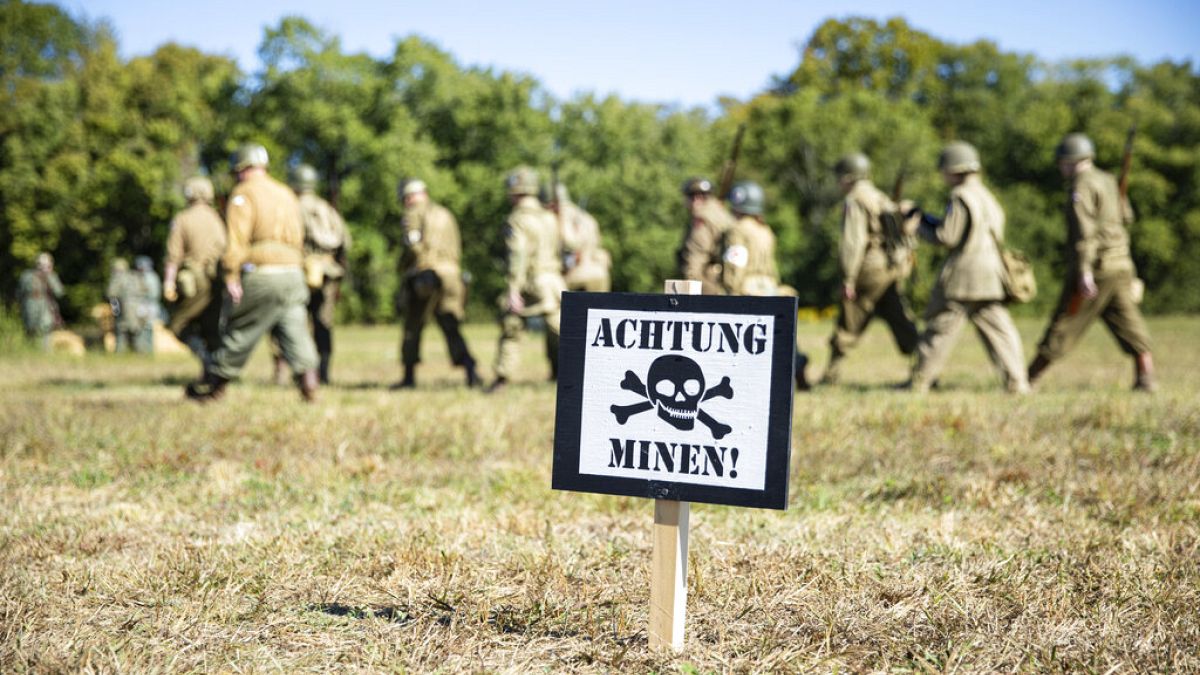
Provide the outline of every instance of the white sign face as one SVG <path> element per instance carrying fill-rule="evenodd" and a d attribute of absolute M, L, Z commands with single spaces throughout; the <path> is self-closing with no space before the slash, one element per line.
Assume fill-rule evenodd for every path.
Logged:
<path fill-rule="evenodd" d="M 790 432 L 796 301 L 786 298 L 734 298 L 726 297 L 572 293 L 564 295 L 558 407 L 556 422 L 554 488 L 778 508 L 785 506 Z"/>
<path fill-rule="evenodd" d="M 775 316 L 624 311 L 596 309 L 588 312 L 584 365 L 581 427 L 588 432 L 580 438 L 578 471 L 583 474 L 641 479 L 653 478 L 697 484 L 764 490 L 769 414 L 768 405 Z"/>

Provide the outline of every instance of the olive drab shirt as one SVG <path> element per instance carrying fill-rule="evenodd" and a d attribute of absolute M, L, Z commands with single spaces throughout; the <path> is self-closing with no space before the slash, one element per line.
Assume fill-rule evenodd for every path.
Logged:
<path fill-rule="evenodd" d="M 594 279 L 607 277 L 611 266 L 611 257 L 602 247 L 599 225 L 593 216 L 572 202 L 567 201 L 560 205 L 558 217 L 563 245 L 563 252 L 565 275 L 568 284 L 578 281 L 582 283 Z"/>
<path fill-rule="evenodd" d="M 1128 202 L 1121 199 L 1117 183 L 1113 176 L 1092 166 L 1076 174 L 1071 181 L 1066 208 L 1068 227 L 1067 254 L 1070 261 L 1069 269 L 1076 278 L 1087 272 L 1098 274 L 1117 271 L 1133 271 L 1134 265 L 1131 257 L 1129 236 L 1124 224 L 1132 222 L 1133 214 Z"/>
<path fill-rule="evenodd" d="M 940 273 L 939 282 L 947 299 L 962 301 L 996 301 L 1005 299 L 1003 284 L 1004 267 L 995 239 L 1004 240 L 1005 216 L 1001 206 L 976 174 L 970 174 L 964 182 L 952 189 L 944 218 L 939 226 L 934 227 L 924 221 L 917 231 L 922 238 L 951 249 Z"/>
<path fill-rule="evenodd" d="M 460 263 L 461 257 L 461 243 L 459 227 L 453 215 L 444 207 L 434 201 L 427 201 L 422 204 L 406 209 L 404 217 L 404 243 L 408 250 L 409 267 L 407 273 L 411 275 L 427 271 L 435 273 L 444 290 L 440 310 L 462 317 L 465 311 L 465 294 Z"/>
<path fill-rule="evenodd" d="M 326 200 L 311 192 L 306 191 L 297 196 L 305 231 L 305 253 L 336 255 L 340 250 L 350 249 L 350 234 L 341 216 Z"/>
<path fill-rule="evenodd" d="M 891 199 L 868 180 L 856 181 L 843 200 L 842 236 L 839 248 L 839 256 L 844 284 L 854 286 L 861 280 L 877 281 L 895 275 L 889 260 L 886 245 L 886 234 L 882 215 L 897 209 Z"/>
<path fill-rule="evenodd" d="M 205 202 L 194 202 L 175 216 L 171 223 L 166 246 L 166 264 L 181 268 L 190 268 L 204 273 L 210 278 L 215 278 L 217 263 L 226 249 L 227 238 L 225 226 L 216 210 Z"/>
<path fill-rule="evenodd" d="M 710 198 L 696 208 L 679 254 L 680 274 L 686 279 L 701 281 L 704 294 L 719 294 L 723 292 L 723 284 L 721 279 L 722 261 L 722 241 L 727 231 L 733 226 L 734 218 L 724 205 L 717 200 Z"/>
<path fill-rule="evenodd" d="M 741 216 L 724 236 L 725 246 L 722 258 L 722 277 L 724 289 L 729 295 L 750 296 L 764 296 L 777 295 L 781 287 L 775 259 L 775 237 L 769 226 L 752 216 Z"/>
<path fill-rule="evenodd" d="M 298 200 L 291 188 L 265 174 L 259 174 L 239 183 L 232 192 L 227 208 L 228 244 L 221 262 L 227 281 L 239 280 L 243 264 L 260 266 L 300 266 L 303 260 L 304 232 Z"/>
<path fill-rule="evenodd" d="M 505 229 L 505 237 L 507 249 L 507 266 L 506 277 L 508 288 L 538 302 L 556 305 L 563 286 L 561 271 L 561 239 L 557 221 L 552 213 L 543 208 L 536 197 L 526 195 L 518 200 L 508 218 Z"/>

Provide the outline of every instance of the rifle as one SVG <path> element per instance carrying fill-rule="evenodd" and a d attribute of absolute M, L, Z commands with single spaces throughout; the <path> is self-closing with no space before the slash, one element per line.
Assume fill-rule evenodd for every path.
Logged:
<path fill-rule="evenodd" d="M 746 127 L 746 123 L 739 123 L 731 151 L 730 157 L 723 166 L 717 194 L 718 198 L 724 199 L 730 190 L 735 176 L 738 158 L 740 153 L 743 138 Z"/>
<path fill-rule="evenodd" d="M 1131 170 L 1134 140 L 1137 132 L 1137 122 L 1135 121 L 1131 126 L 1127 134 L 1119 179 L 1119 193 L 1122 201 L 1126 199 L 1127 195 L 1129 177 Z"/>

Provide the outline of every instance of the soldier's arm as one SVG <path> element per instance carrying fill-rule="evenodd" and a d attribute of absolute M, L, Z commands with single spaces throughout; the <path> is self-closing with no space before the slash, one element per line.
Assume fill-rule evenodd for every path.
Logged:
<path fill-rule="evenodd" d="M 341 243 L 338 257 L 345 260 L 351 247 L 351 236 L 350 231 L 340 213 L 331 206 L 329 209 L 332 221 L 335 225 L 336 230 L 341 234 Z"/>
<path fill-rule="evenodd" d="M 1076 273 L 1081 276 L 1093 273 L 1097 252 L 1097 241 L 1099 206 L 1099 193 L 1089 184 L 1079 184 L 1072 193 L 1070 207 L 1078 227 L 1074 244 L 1077 266 Z"/>
<path fill-rule="evenodd" d="M 711 263 L 711 252 L 716 244 L 712 229 L 707 223 L 700 223 L 692 226 L 686 238 L 684 246 L 681 272 L 686 279 L 693 280 L 703 280 L 707 266 Z"/>
<path fill-rule="evenodd" d="M 918 235 L 927 241 L 950 248 L 958 246 L 966 232 L 970 217 L 969 212 L 964 203 L 959 197 L 952 196 L 948 204 L 944 217 L 940 220 L 928 215 L 924 215 L 918 229 Z"/>
<path fill-rule="evenodd" d="M 749 250 L 748 241 L 738 229 L 734 228 L 725 237 L 725 247 L 722 253 L 721 280 L 727 292 L 733 295 L 741 295 L 746 273 L 746 269 L 749 262 Z"/>
<path fill-rule="evenodd" d="M 64 291 L 64 287 L 59 277 L 55 271 L 50 271 L 47 276 L 47 281 L 51 294 L 57 299 L 63 298 Z"/>
<path fill-rule="evenodd" d="M 858 201 L 846 199 L 844 203 L 842 229 L 842 237 L 839 247 L 839 255 L 843 276 L 843 284 L 850 286 L 854 286 L 864 258 L 868 240 L 868 215 L 865 208 Z"/>
<path fill-rule="evenodd" d="M 529 251 L 529 244 L 521 227 L 511 218 L 505 227 L 505 237 L 507 252 L 507 262 L 506 279 L 509 293 L 516 293 L 526 286 L 528 281 L 526 277 Z"/>
<path fill-rule="evenodd" d="M 253 224 L 253 206 L 246 195 L 235 190 L 235 194 L 230 200 L 227 207 L 226 220 L 228 232 L 228 238 L 226 250 L 222 258 L 222 266 L 224 271 L 226 283 L 240 283 L 241 266 L 247 259 Z"/>

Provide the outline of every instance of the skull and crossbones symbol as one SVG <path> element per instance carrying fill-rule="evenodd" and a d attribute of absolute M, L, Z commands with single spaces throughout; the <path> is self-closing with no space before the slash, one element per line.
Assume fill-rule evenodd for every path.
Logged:
<path fill-rule="evenodd" d="M 698 420 L 708 428 L 714 438 L 719 440 L 732 431 L 731 427 L 716 420 L 699 407 L 702 403 L 714 398 L 732 399 L 734 394 L 728 375 L 723 378 L 717 386 L 706 389 L 704 373 L 698 363 L 687 357 L 676 355 L 663 355 L 652 361 L 648 371 L 646 385 L 632 370 L 627 370 L 620 388 L 641 395 L 646 400 L 629 405 L 611 405 L 610 410 L 619 424 L 624 425 L 630 417 L 656 408 L 659 417 L 677 429 L 691 431 Z"/>

